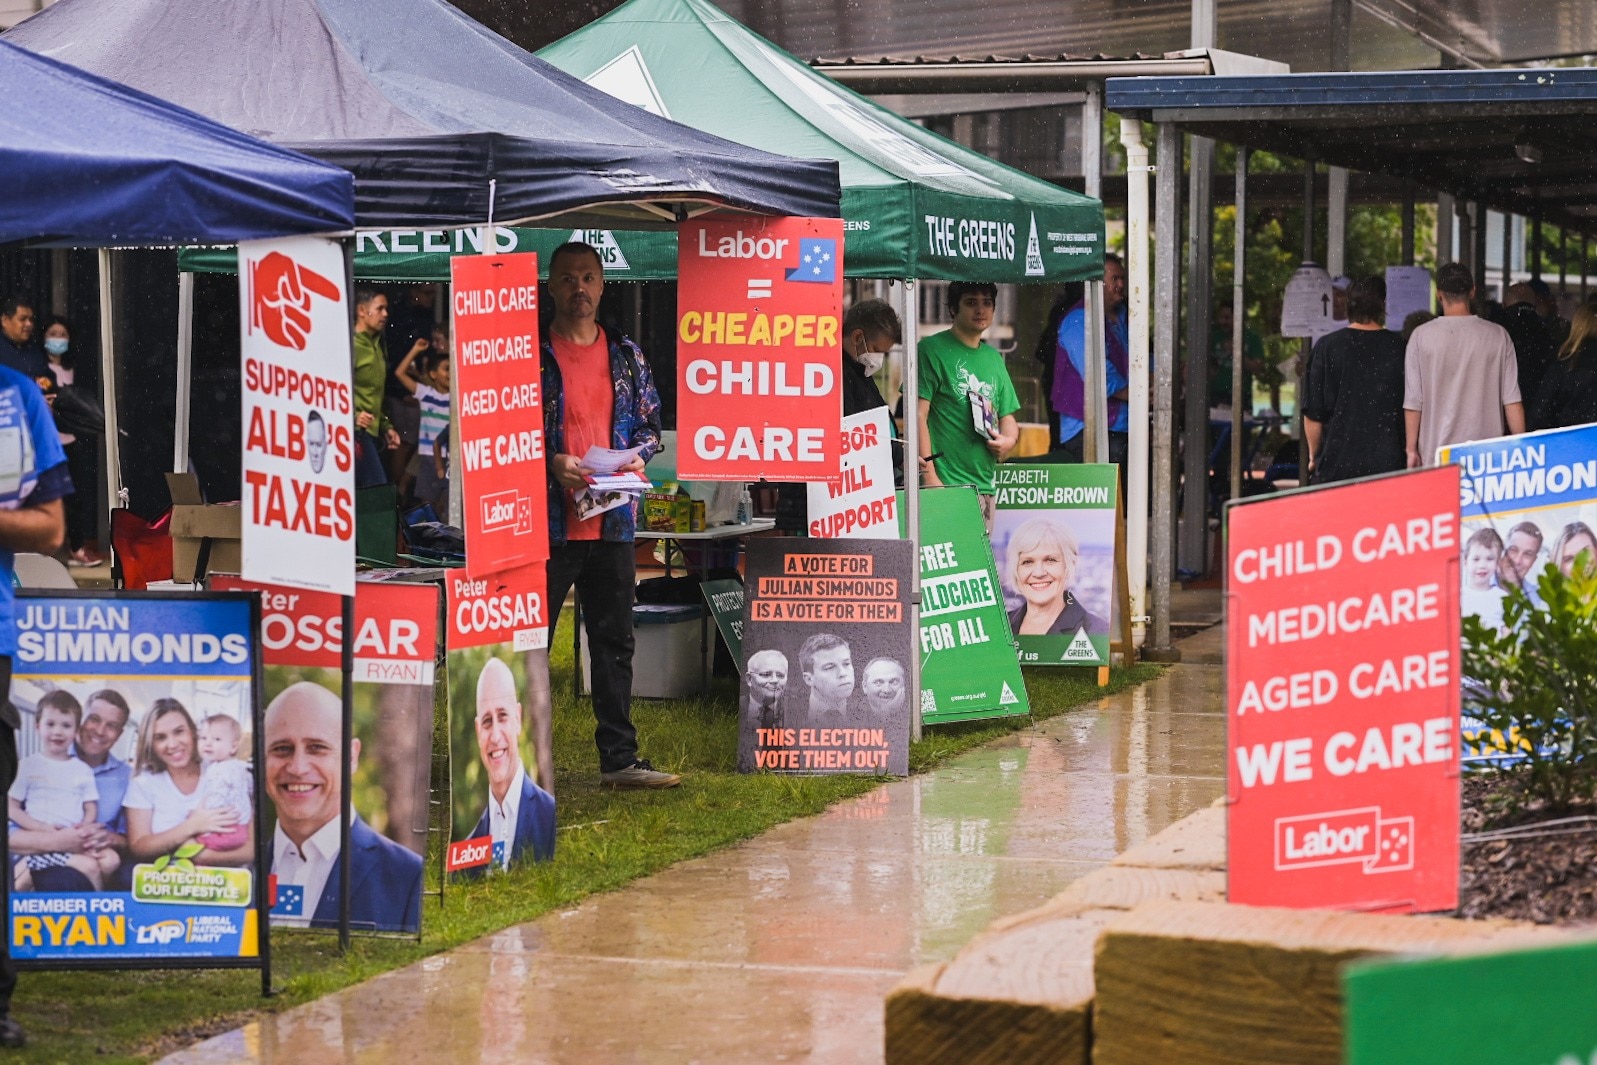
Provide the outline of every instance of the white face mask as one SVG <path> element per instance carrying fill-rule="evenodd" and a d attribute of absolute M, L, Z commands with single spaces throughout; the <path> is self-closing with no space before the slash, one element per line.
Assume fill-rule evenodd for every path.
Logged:
<path fill-rule="evenodd" d="M 868 350 L 861 352 L 858 360 L 867 376 L 874 376 L 883 366 L 886 354 Z"/>

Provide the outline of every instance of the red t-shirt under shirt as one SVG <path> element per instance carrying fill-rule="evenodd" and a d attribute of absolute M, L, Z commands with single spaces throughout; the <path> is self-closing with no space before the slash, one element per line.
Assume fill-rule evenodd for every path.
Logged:
<path fill-rule="evenodd" d="M 605 333 L 601 327 L 594 343 L 587 345 L 578 344 L 551 331 L 550 339 L 562 381 L 564 404 L 564 452 L 580 459 L 591 446 L 609 449 L 612 445 L 614 392 Z M 573 491 L 566 488 L 568 540 L 599 540 L 602 534 L 602 514 L 580 520 L 571 501 Z"/>

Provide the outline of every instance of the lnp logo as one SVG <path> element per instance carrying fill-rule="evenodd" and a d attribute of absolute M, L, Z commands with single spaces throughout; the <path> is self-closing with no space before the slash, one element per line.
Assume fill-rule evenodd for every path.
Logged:
<path fill-rule="evenodd" d="M 141 945 L 169 945 L 185 936 L 187 928 L 183 921 L 174 919 L 161 921 L 151 925 L 138 926 L 136 934 L 136 942 Z"/>
<path fill-rule="evenodd" d="M 518 534 L 530 534 L 533 530 L 533 499 L 529 496 L 523 496 L 514 488 L 482 496 L 480 502 L 482 509 L 482 527 L 484 532 L 509 529 Z"/>
<path fill-rule="evenodd" d="M 1025 261 L 1025 276 L 1043 276 L 1046 272 L 1040 249 L 1035 215 L 1033 211 L 1030 220 L 1030 229 L 1027 243 Z"/>
<path fill-rule="evenodd" d="M 1279 871 L 1354 863 L 1362 864 L 1364 874 L 1407 870 L 1413 867 L 1414 820 L 1412 816 L 1383 818 L 1379 807 L 1368 807 L 1325 813 L 1279 818 L 1275 821 L 1275 869 Z"/>
<path fill-rule="evenodd" d="M 787 271 L 785 276 L 788 281 L 831 284 L 835 282 L 837 265 L 837 241 L 832 238 L 802 238 L 799 247 L 800 265 Z"/>
<path fill-rule="evenodd" d="M 273 250 L 259 261 L 249 260 L 246 267 L 250 311 L 249 332 L 261 329 L 275 344 L 301 351 L 305 350 L 311 328 L 310 310 L 314 294 L 337 302 L 341 300 L 340 288 L 331 280 L 302 266 L 285 254 Z"/>

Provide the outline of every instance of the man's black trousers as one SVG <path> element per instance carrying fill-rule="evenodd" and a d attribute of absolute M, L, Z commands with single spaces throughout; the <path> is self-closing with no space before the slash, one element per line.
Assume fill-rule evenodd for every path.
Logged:
<path fill-rule="evenodd" d="M 591 687 L 596 724 L 595 735 L 602 773 L 628 768 L 637 758 L 637 738 L 630 717 L 634 646 L 633 609 L 635 594 L 635 543 L 590 540 L 551 546 L 547 569 L 547 593 L 550 606 L 550 642 L 552 647 L 562 606 L 573 584 L 578 592 L 591 662 Z"/>

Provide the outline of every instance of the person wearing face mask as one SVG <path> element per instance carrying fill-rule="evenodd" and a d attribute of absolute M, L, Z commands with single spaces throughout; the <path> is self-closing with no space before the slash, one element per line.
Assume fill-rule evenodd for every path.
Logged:
<path fill-rule="evenodd" d="M 843 324 L 844 357 L 842 368 L 843 415 L 849 416 L 888 405 L 874 379 L 884 364 L 887 353 L 901 341 L 901 324 L 898 316 L 887 302 L 875 298 L 854 303 L 845 314 Z"/>
<path fill-rule="evenodd" d="M 91 491 L 76 491 L 65 500 L 68 548 L 67 565 L 74 567 L 93 567 L 103 562 L 95 543 L 96 524 L 95 499 Z M 54 391 L 57 395 L 75 385 L 75 353 L 72 347 L 72 328 L 66 317 L 54 316 L 48 321 L 43 334 L 43 345 L 48 371 L 53 379 Z M 97 483 L 94 465 L 95 442 L 91 439 L 81 441 L 64 427 L 66 423 L 57 408 L 58 432 L 68 458 L 68 465 L 75 484 L 87 486 Z"/>
<path fill-rule="evenodd" d="M 853 303 L 844 315 L 842 331 L 843 356 L 841 370 L 842 412 L 845 417 L 888 406 L 875 380 L 884 365 L 887 353 L 902 340 L 902 331 L 899 317 L 887 302 L 879 299 L 868 299 Z M 779 485 L 777 527 L 787 535 L 805 535 L 808 528 L 806 485 L 784 483 Z M 895 475 L 901 464 L 895 440 Z"/>

